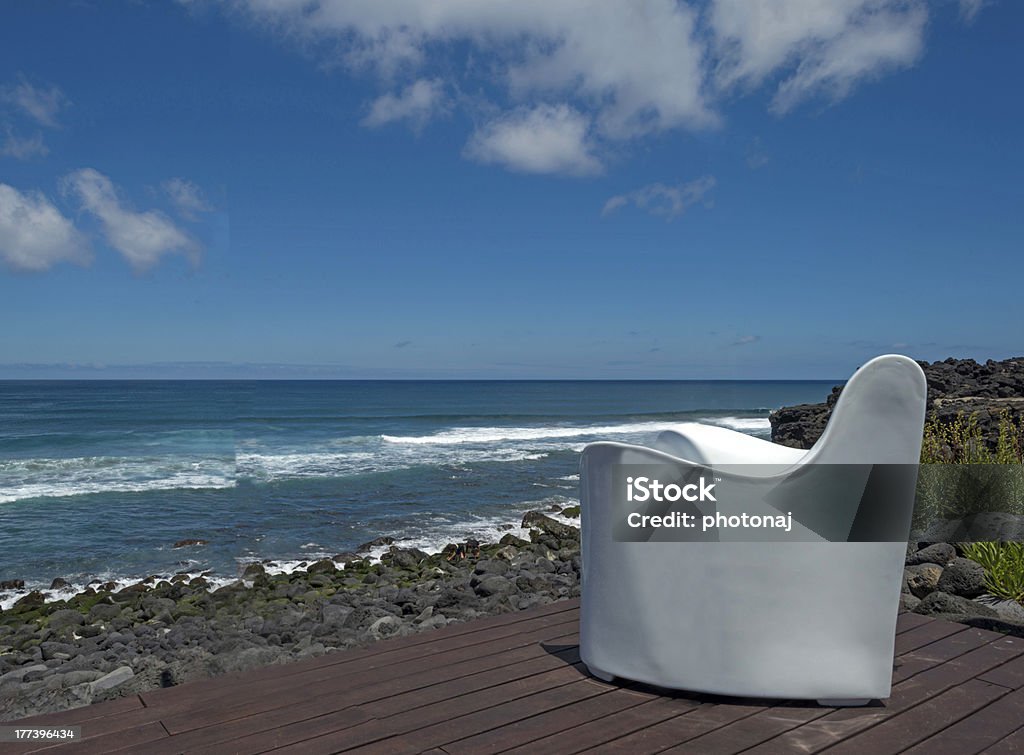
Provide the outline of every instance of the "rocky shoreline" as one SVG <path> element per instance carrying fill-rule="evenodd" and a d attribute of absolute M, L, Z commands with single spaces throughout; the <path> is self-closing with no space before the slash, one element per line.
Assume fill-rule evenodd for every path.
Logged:
<path fill-rule="evenodd" d="M 215 589 L 205 578 L 179 575 L 167 580 L 152 579 L 116 589 L 114 584 L 96 585 L 65 600 L 48 601 L 39 590 L 27 594 L 0 615 L 0 721 L 67 709 L 211 676 L 304 659 L 487 616 L 513 612 L 580 595 L 580 530 L 565 523 L 580 515 L 580 507 L 557 508 L 526 513 L 521 522 L 529 541 L 508 533 L 498 543 L 482 544 L 472 541 L 450 545 L 437 554 L 400 546 L 390 538 L 378 538 L 353 552 L 311 562 L 304 571 L 270 575 L 263 563 L 250 563 L 240 579 Z M 917 541 L 908 544 L 899 609 L 1024 637 L 1024 605 L 986 595 L 984 570 L 954 543 Z"/>
<path fill-rule="evenodd" d="M 497 544 L 459 543 L 433 555 L 397 544 L 390 538 L 379 538 L 361 547 L 362 554 L 346 554 L 313 562 L 303 571 L 273 575 L 260 563 L 249 564 L 239 580 L 213 590 L 203 577 L 150 580 L 114 590 L 90 588 L 67 600 L 46 602 L 42 593 L 32 592 L 0 616 L 0 722 L 55 711 L 221 674 L 312 657 L 490 615 L 511 612 L 579 595 L 580 555 L 578 529 L 565 523 L 580 515 L 578 505 L 567 509 L 529 512 L 521 522 L 531 537 L 529 541 L 507 533 Z M 951 543 L 914 542 L 908 545 L 900 605 L 905 610 L 1024 637 L 1024 607 L 1017 603 L 997 600 L 984 593 L 984 571 Z M 377 560 L 367 553 L 387 548 Z"/>
<path fill-rule="evenodd" d="M 507 613 L 579 595 L 579 529 L 557 520 L 579 516 L 579 507 L 526 514 L 521 525 L 531 533 L 529 542 L 509 533 L 496 544 L 453 543 L 437 554 L 401 547 L 390 538 L 379 538 L 351 553 L 320 560 L 289 574 L 270 574 L 262 563 L 246 566 L 241 579 L 213 590 L 206 578 L 177 575 L 170 579 L 152 579 L 115 590 L 113 585 L 96 585 L 66 600 L 47 602 L 43 593 L 33 590 L 0 615 L 0 722 L 60 710 L 197 679 L 316 656 L 494 614 Z M 387 546 L 378 559 L 368 555 Z"/>
<path fill-rule="evenodd" d="M 959 414 L 976 417 L 983 438 L 991 450 L 995 448 L 999 434 L 999 418 L 1005 411 L 1018 426 L 1024 421 L 1024 356 L 1000 361 L 989 360 L 981 364 L 972 359 L 959 360 L 951 358 L 933 363 L 919 362 L 925 374 L 928 388 L 927 403 L 927 418 L 946 423 L 954 421 Z M 842 386 L 835 386 L 824 402 L 816 404 L 805 404 L 781 408 L 770 415 L 772 442 L 802 449 L 810 448 L 822 434 L 832 410 L 842 391 Z"/>

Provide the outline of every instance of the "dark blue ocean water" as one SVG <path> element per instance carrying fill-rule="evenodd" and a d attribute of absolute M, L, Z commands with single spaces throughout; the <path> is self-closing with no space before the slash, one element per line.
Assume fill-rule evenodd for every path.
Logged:
<path fill-rule="evenodd" d="M 55 575 L 81 585 L 94 578 L 134 579 L 148 575 L 213 569 L 220 578 L 236 578 L 240 564 L 268 557 L 284 563 L 339 553 L 384 533 L 429 550 L 468 536 L 494 540 L 528 509 L 576 501 L 578 452 L 586 442 L 600 438 L 644 443 L 679 421 L 705 421 L 768 437 L 768 411 L 783 405 L 823 400 L 832 382 L 236 381 L 0 381 L 0 580 L 18 578 L 46 587 Z M 172 544 L 187 537 L 205 539 L 209 545 L 175 549 Z"/>

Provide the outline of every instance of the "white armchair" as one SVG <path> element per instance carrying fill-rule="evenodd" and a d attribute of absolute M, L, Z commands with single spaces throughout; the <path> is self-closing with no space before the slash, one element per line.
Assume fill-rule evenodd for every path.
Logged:
<path fill-rule="evenodd" d="M 907 356 L 887 355 L 870 360 L 847 382 L 821 439 L 808 451 L 791 449 L 718 427 L 690 423 L 660 435 L 652 448 L 609 442 L 593 443 L 584 448 L 581 466 L 582 591 L 580 657 L 595 676 L 608 680 L 617 677 L 669 688 L 736 696 L 819 700 L 822 704 L 858 705 L 890 694 L 895 627 L 925 414 L 926 384 L 921 368 Z M 792 510 L 792 531 L 733 530 L 686 534 L 666 529 L 629 530 L 623 521 L 638 505 L 627 500 L 622 470 L 659 469 L 677 481 L 711 473 L 719 487 L 717 511 L 739 512 L 768 515 Z M 902 474 L 878 475 L 881 469 L 902 469 Z"/>

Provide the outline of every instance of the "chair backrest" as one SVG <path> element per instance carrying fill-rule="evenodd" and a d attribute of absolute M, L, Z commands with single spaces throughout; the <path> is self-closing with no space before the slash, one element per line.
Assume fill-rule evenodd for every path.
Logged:
<path fill-rule="evenodd" d="M 857 370 L 844 387 L 822 436 L 807 454 L 801 463 L 838 464 L 917 464 L 919 460 L 927 401 L 927 384 L 923 371 L 915 361 L 905 356 L 889 354 L 874 358 Z"/>

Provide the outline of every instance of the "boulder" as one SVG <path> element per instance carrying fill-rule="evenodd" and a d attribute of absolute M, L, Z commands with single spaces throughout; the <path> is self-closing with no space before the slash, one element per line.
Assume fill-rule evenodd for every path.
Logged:
<path fill-rule="evenodd" d="M 902 593 L 900 596 L 899 611 L 912 611 L 920 604 L 921 600 L 912 594 L 906 593 Z"/>
<path fill-rule="evenodd" d="M 185 547 L 196 546 L 202 546 L 208 544 L 207 540 L 196 538 L 178 540 L 172 547 L 176 549 Z"/>
<path fill-rule="evenodd" d="M 120 606 L 106 603 L 96 603 L 90 610 L 88 616 L 88 622 L 93 623 L 101 621 L 108 621 L 120 615 L 122 609 Z"/>
<path fill-rule="evenodd" d="M 927 563 L 926 564 L 912 565 L 905 568 L 904 573 L 904 592 L 908 592 L 919 598 L 923 598 L 936 589 L 943 570 L 935 564 Z"/>
<path fill-rule="evenodd" d="M 402 621 L 398 617 L 389 615 L 380 618 L 374 621 L 368 628 L 368 633 L 377 640 L 397 633 L 402 626 Z"/>
<path fill-rule="evenodd" d="M 474 586 L 474 590 L 477 595 L 481 597 L 488 597 L 496 595 L 502 596 L 507 595 L 515 591 L 515 585 L 507 579 L 501 576 L 488 576 L 481 580 Z"/>
<path fill-rule="evenodd" d="M 134 675 L 134 671 L 129 666 L 121 666 L 90 683 L 90 689 L 94 693 L 113 688 L 118 686 L 130 680 Z"/>
<path fill-rule="evenodd" d="M 991 607 L 963 597 L 953 595 L 939 591 L 934 591 L 927 595 L 913 610 L 914 614 L 933 615 L 939 614 L 972 617 L 998 618 L 998 612 Z"/>
<path fill-rule="evenodd" d="M 508 561 L 502 560 L 492 560 L 488 559 L 477 562 L 474 569 L 474 574 L 479 575 L 496 575 L 500 576 L 506 574 L 509 569 L 509 565 Z"/>
<path fill-rule="evenodd" d="M 333 574 L 337 572 L 337 567 L 332 559 L 325 558 L 317 561 L 309 565 L 306 571 L 308 575 L 319 574 Z"/>
<path fill-rule="evenodd" d="M 575 528 L 557 521 L 540 512 L 532 511 L 524 515 L 521 526 L 525 529 L 537 530 L 541 533 L 550 535 L 558 540 L 571 540 L 579 538 L 579 530 Z"/>
<path fill-rule="evenodd" d="M 72 626 L 78 626 L 84 623 L 84 617 L 79 611 L 71 609 L 60 609 L 50 614 L 48 626 L 55 631 L 65 627 Z"/>
<path fill-rule="evenodd" d="M 26 674 L 37 672 L 45 672 L 49 668 L 41 664 L 34 664 L 20 667 L 15 669 L 0 676 L 0 686 L 11 683 L 17 683 L 21 682 Z"/>
<path fill-rule="evenodd" d="M 906 565 L 914 565 L 930 563 L 944 567 L 956 558 L 956 550 L 952 545 L 943 542 L 930 545 L 918 551 L 907 558 Z"/>
<path fill-rule="evenodd" d="M 977 597 L 985 592 L 985 582 L 986 574 L 983 567 L 970 559 L 962 558 L 955 558 L 943 571 L 936 586 L 937 590 L 947 593 L 967 598 Z"/>
<path fill-rule="evenodd" d="M 393 546 L 385 553 L 381 557 L 381 561 L 389 564 L 395 567 L 405 569 L 414 569 L 425 559 L 429 557 L 426 553 L 418 549 L 404 549 Z"/>
<path fill-rule="evenodd" d="M 263 564 L 259 563 L 250 563 L 245 568 L 242 574 L 242 579 L 252 581 L 266 576 L 267 574 Z"/>
<path fill-rule="evenodd" d="M 356 548 L 357 553 L 365 553 L 377 547 L 388 545 L 392 545 L 395 541 L 394 538 L 387 536 L 382 536 L 362 544 Z"/>
<path fill-rule="evenodd" d="M 44 605 L 46 597 L 43 593 L 37 590 L 33 590 L 19 599 L 13 604 L 12 609 L 14 612 L 31 610 Z"/>

